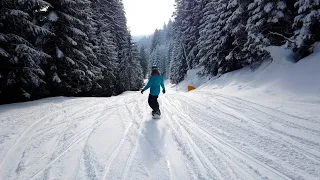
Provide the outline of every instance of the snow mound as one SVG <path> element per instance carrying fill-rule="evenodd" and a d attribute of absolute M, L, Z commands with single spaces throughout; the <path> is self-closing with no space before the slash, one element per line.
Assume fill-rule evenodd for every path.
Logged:
<path fill-rule="evenodd" d="M 177 85 L 170 84 L 171 87 L 174 88 L 179 91 L 187 92 L 188 88 L 188 86 L 195 86 L 193 87 L 197 88 L 204 84 L 210 80 L 210 77 L 202 77 L 198 75 L 202 70 L 202 68 L 195 68 L 197 69 L 188 70 L 186 75 L 185 76 L 184 81 L 183 81 Z"/>
<path fill-rule="evenodd" d="M 209 77 L 204 79 L 198 78 L 193 82 L 200 91 L 215 91 L 218 93 L 225 93 L 237 95 L 241 95 L 241 94 L 250 96 L 253 94 L 267 94 L 271 96 L 286 97 L 292 100 L 297 101 L 320 102 L 320 52 L 317 52 L 303 59 L 296 63 L 294 63 L 293 53 L 283 47 L 270 47 L 266 49 L 271 53 L 273 60 L 272 62 L 266 62 L 253 72 L 249 67 L 225 74 L 218 78 L 212 78 L 208 81 Z M 185 80 L 177 86 L 185 91 L 187 90 L 187 84 L 192 84 L 190 78 L 187 77 Z M 200 69 L 189 72 L 195 74 Z"/>

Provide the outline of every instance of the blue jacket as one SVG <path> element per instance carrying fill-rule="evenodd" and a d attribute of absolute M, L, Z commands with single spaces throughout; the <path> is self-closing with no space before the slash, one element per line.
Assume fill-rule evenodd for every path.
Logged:
<path fill-rule="evenodd" d="M 160 87 L 161 85 L 162 89 L 165 89 L 163 77 L 160 75 L 152 75 L 152 77 L 151 75 L 147 84 L 143 89 L 144 90 L 148 90 L 146 89 L 150 88 L 150 94 L 154 96 L 158 96 L 160 93 Z"/>

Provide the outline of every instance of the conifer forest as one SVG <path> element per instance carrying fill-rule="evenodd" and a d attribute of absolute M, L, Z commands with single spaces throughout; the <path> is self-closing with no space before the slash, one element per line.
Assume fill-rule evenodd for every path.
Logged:
<path fill-rule="evenodd" d="M 151 65 L 156 64 L 164 76 L 175 84 L 183 81 L 188 70 L 201 68 L 201 76 L 217 76 L 249 66 L 255 69 L 263 62 L 272 60 L 266 46 L 284 46 L 294 52 L 296 62 L 320 48 L 320 0 L 176 0 L 175 4 L 176 10 L 171 19 L 162 29 L 157 29 L 152 36 L 146 37 L 138 42 L 134 42 L 127 25 L 123 4 L 121 0 L 0 0 L 0 104 L 24 101 L 56 96 L 82 96 L 107 97 L 120 94 L 126 91 L 138 91 L 143 85 L 143 80 L 148 77 Z"/>

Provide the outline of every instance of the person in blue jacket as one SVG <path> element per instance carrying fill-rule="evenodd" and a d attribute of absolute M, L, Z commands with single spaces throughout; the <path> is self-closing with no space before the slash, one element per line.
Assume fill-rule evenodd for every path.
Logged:
<path fill-rule="evenodd" d="M 160 86 L 162 87 L 162 91 L 163 93 L 167 92 L 165 90 L 164 81 L 157 66 L 152 66 L 152 70 L 151 75 L 148 82 L 145 87 L 141 90 L 142 95 L 143 93 L 143 92 L 149 88 L 150 88 L 150 92 L 149 96 L 148 101 L 149 106 L 152 108 L 152 115 L 158 114 L 156 115 L 161 115 L 160 109 L 159 108 L 159 104 L 157 100 L 158 97 L 160 93 Z"/>

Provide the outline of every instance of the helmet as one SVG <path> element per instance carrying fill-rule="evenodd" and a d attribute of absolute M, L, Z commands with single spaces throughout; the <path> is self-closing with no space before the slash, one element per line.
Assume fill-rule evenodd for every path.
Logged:
<path fill-rule="evenodd" d="M 153 65 L 152 68 L 152 70 L 159 70 L 159 68 L 155 65 Z"/>

